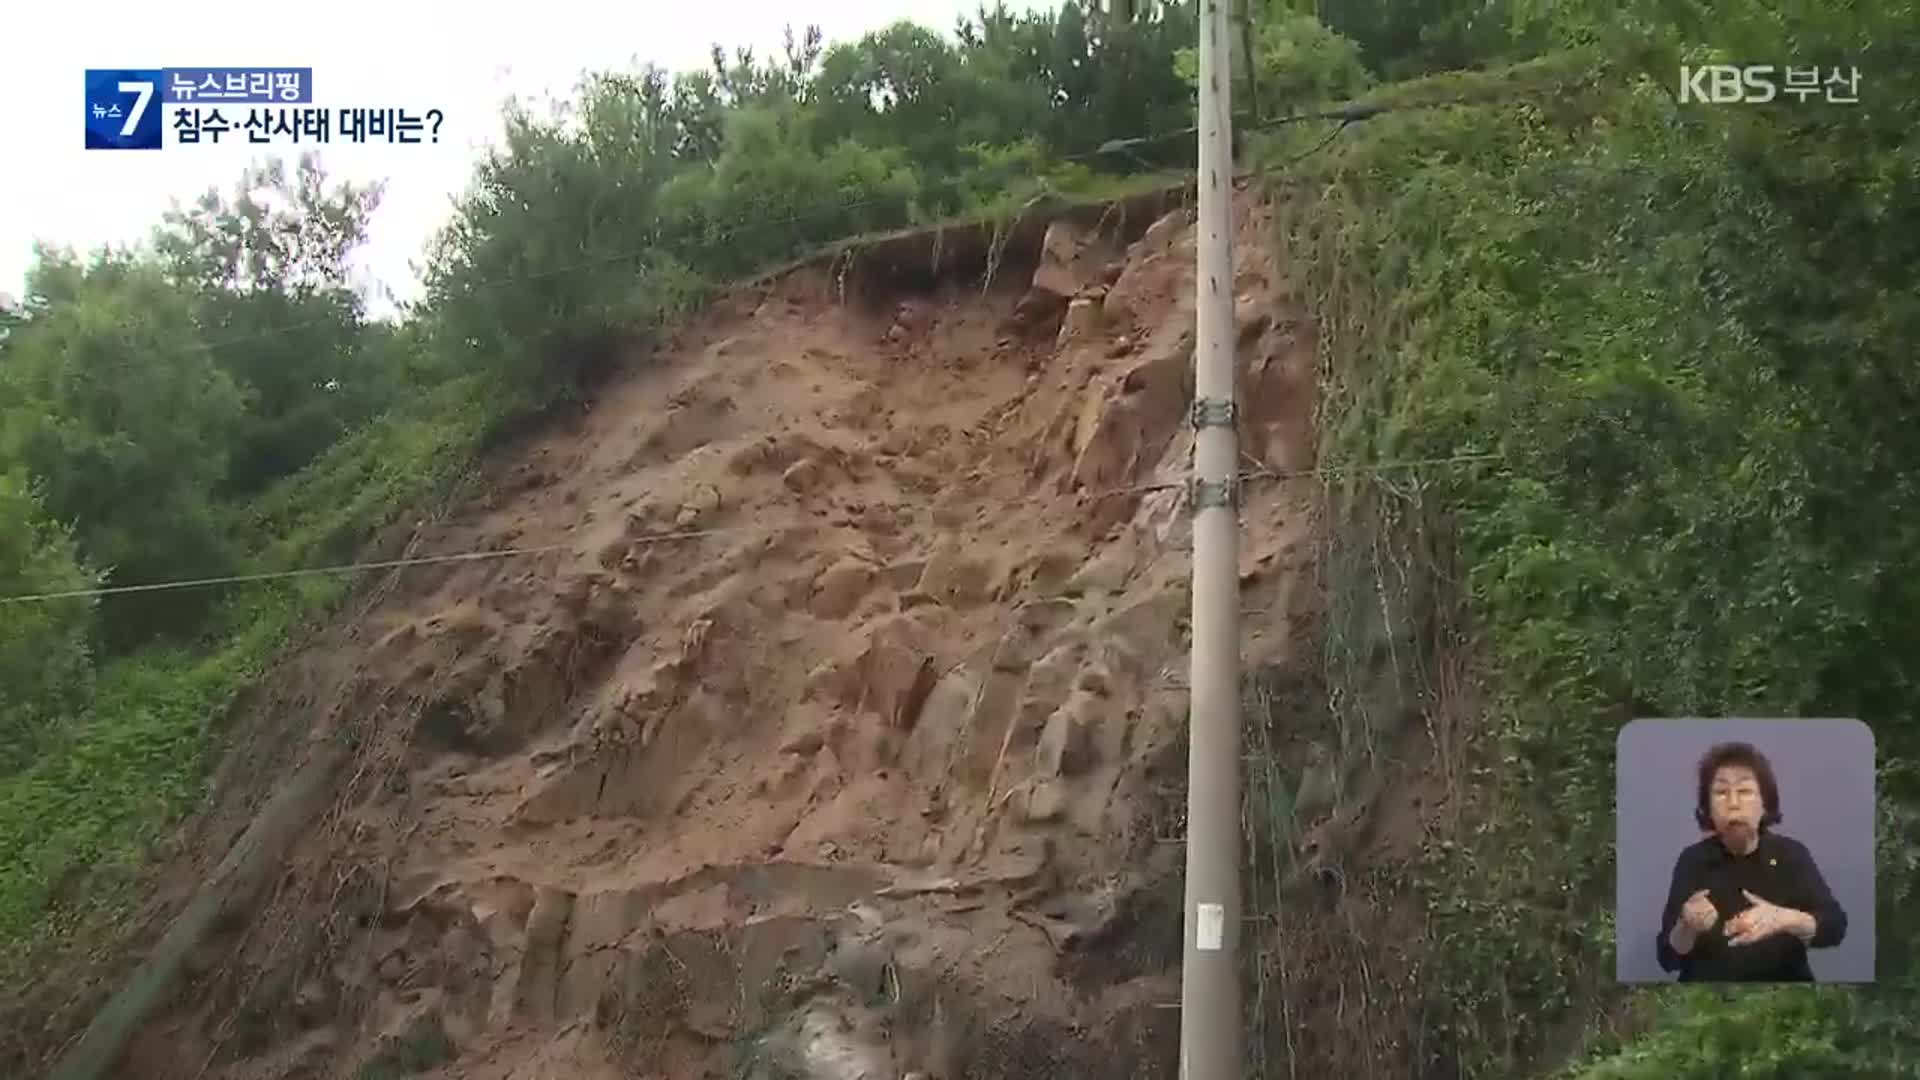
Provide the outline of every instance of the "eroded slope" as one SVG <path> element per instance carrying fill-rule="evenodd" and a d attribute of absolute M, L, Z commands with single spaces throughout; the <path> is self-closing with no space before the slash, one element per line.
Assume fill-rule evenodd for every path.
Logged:
<path fill-rule="evenodd" d="M 661 362 L 609 389 L 573 429 L 546 436 L 475 505 L 416 541 L 422 552 L 554 547 L 542 554 L 416 572 L 347 628 L 362 650 L 305 691 L 307 737 L 355 747 L 333 808 L 303 842 L 265 907 L 203 959 L 191 989 L 134 1044 L 129 1065 L 139 1076 L 346 1076 L 416 1055 L 432 1076 L 964 1076 L 1172 1075 L 1179 930 L 1177 823 L 1164 796 L 1185 701 L 1187 391 L 1193 334 L 1193 231 L 1176 212 L 1122 250 L 1088 230 L 1054 226 L 1031 284 L 956 282 L 914 297 L 843 296 L 831 271 L 807 269 L 719 305 L 678 337 Z M 1244 448 L 1252 464 L 1281 471 L 1309 466 L 1313 349 L 1268 256 L 1266 210 L 1241 206 L 1237 272 Z M 1246 488 L 1242 569 L 1252 662 L 1286 659 L 1287 627 L 1309 602 L 1310 487 L 1295 481 Z"/>

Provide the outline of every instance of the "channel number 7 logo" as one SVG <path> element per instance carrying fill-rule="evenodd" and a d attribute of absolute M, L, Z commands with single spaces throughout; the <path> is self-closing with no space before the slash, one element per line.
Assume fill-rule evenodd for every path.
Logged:
<path fill-rule="evenodd" d="M 163 144 L 162 110 L 158 98 L 162 84 L 162 72 L 158 70 L 86 69 L 86 149 L 161 149 Z"/>

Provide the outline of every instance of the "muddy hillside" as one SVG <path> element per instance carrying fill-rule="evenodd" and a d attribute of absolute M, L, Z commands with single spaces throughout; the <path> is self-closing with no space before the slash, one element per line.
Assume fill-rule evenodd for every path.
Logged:
<path fill-rule="evenodd" d="M 1173 1076 L 1177 1028 L 1179 814 L 1189 560 L 1185 506 L 1195 237 L 1184 209 L 1132 226 L 1051 224 L 1034 265 L 904 287 L 807 266 L 719 303 L 572 421 L 490 466 L 486 494 L 410 538 L 417 553 L 538 548 L 538 554 L 409 570 L 370 590 L 262 691 L 290 745 L 283 767 L 232 765 L 221 783 L 263 798 L 316 754 L 343 754 L 319 809 L 246 910 L 226 917 L 128 1048 L 124 1074 L 158 1078 L 392 1077 L 966 1077 Z M 1243 448 L 1253 469 L 1310 466 L 1314 344 L 1271 260 L 1269 211 L 1247 199 L 1236 209 Z M 1312 487 L 1305 481 L 1253 484 L 1245 491 L 1242 574 L 1249 663 L 1285 661 L 1312 600 Z M 203 819 L 177 887 L 188 891 L 235 839 L 258 803 Z"/>

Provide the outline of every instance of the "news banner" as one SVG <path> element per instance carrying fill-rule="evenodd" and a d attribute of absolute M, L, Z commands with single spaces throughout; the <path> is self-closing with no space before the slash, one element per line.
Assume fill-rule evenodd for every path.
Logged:
<path fill-rule="evenodd" d="M 435 143 L 445 116 L 441 109 L 411 110 L 399 107 L 323 107 L 315 104 L 313 68 L 250 67 L 226 68 L 86 69 L 86 149 L 159 150 L 169 145 Z"/>

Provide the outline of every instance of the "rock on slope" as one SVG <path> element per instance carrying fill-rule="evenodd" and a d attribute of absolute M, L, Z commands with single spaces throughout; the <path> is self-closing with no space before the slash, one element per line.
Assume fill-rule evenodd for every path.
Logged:
<path fill-rule="evenodd" d="M 912 295 L 839 297 L 829 272 L 807 268 L 715 306 L 648 367 L 609 389 L 573 429 L 545 436 L 476 503 L 415 541 L 420 551 L 553 547 L 543 554 L 414 571 L 342 632 L 358 642 L 300 697 L 312 742 L 351 736 L 356 750 L 335 798 L 258 911 L 198 960 L 192 985 L 134 1041 L 128 1068 L 150 1077 L 374 1076 L 398 1062 L 443 1077 L 1173 1075 L 1179 945 L 1178 822 L 1165 795 L 1185 701 L 1187 387 L 1193 335 L 1193 229 L 1177 211 L 1122 248 L 1088 229 L 1054 225 L 1033 279 L 986 291 L 967 281 Z M 1252 461 L 1281 470 L 1310 465 L 1314 348 L 1269 258 L 1269 213 L 1247 200 L 1238 209 L 1237 319 L 1243 367 L 1243 447 Z M 1284 660 L 1308 597 L 1311 486 L 1296 479 L 1245 488 L 1242 578 L 1252 661 Z"/>

